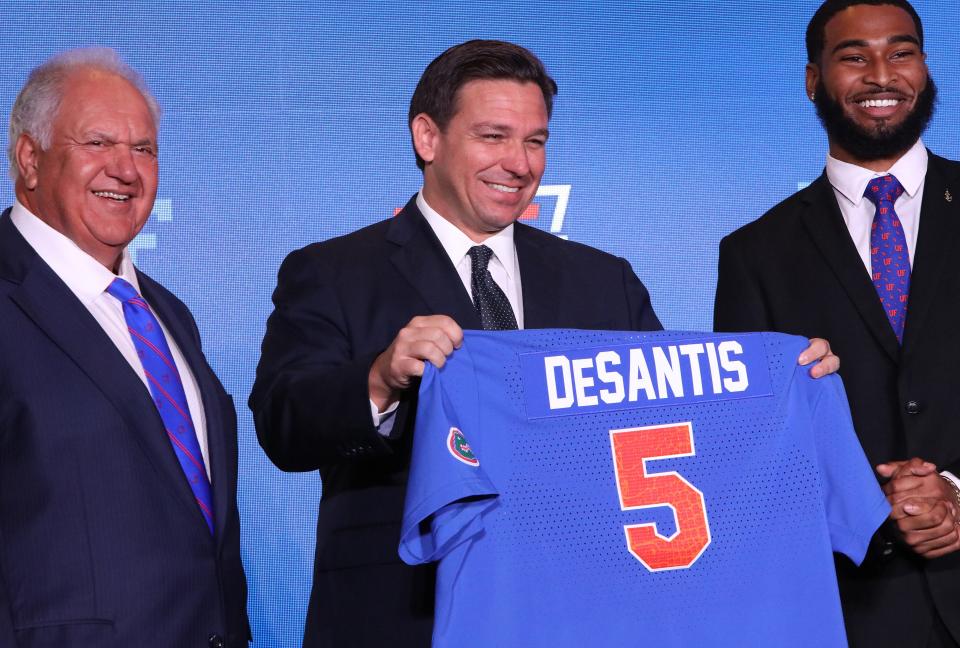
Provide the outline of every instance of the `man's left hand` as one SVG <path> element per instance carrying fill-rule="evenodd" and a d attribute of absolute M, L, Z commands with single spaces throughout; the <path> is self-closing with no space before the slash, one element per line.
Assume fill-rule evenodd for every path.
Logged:
<path fill-rule="evenodd" d="M 832 353 L 829 342 L 825 339 L 819 338 L 811 338 L 809 346 L 799 355 L 798 364 L 805 366 L 812 364 L 810 371 L 810 376 L 814 378 L 819 378 L 837 372 L 840 366 L 840 361 L 839 357 Z"/>

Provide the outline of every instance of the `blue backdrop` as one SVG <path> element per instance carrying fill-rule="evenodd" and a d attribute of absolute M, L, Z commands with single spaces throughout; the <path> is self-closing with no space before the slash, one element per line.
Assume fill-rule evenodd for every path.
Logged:
<path fill-rule="evenodd" d="M 253 632 L 259 646 L 299 646 L 310 583 L 315 524 L 321 488 L 317 474 L 283 475 L 261 453 L 246 406 L 279 263 L 290 250 L 390 217 L 421 185 L 405 126 L 409 98 L 423 68 L 445 48 L 472 37 L 499 38 L 521 43 L 540 55 L 559 84 L 546 170 L 534 224 L 627 258 L 650 290 L 656 310 L 667 328 L 710 330 L 718 239 L 757 216 L 821 173 L 827 145 L 805 94 L 803 31 L 819 0 L 568 2 L 189 2 L 1 0 L 6 44 L 0 73 L 0 99 L 4 120 L 30 68 L 62 48 L 96 44 L 114 47 L 146 77 L 165 110 L 161 132 L 161 182 L 155 214 L 135 243 L 137 265 L 180 295 L 196 315 L 209 359 L 240 406 L 240 503 Z M 960 121 L 960 59 L 956 57 L 955 27 L 960 21 L 960 3 L 915 0 L 927 32 L 928 62 L 941 91 L 939 110 L 924 142 L 943 156 L 960 157 L 953 126 Z M 0 186 L 0 204 L 12 202 L 10 183 Z"/>

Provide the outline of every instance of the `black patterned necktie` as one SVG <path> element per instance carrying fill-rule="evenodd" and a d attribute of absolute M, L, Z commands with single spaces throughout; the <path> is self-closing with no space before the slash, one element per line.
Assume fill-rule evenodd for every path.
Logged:
<path fill-rule="evenodd" d="M 486 330 L 516 330 L 518 326 L 514 313 L 507 297 L 494 280 L 489 271 L 488 264 L 494 252 L 488 247 L 483 245 L 477 245 L 469 249 L 468 254 L 472 261 L 471 276 L 471 283 L 474 305 L 480 317 L 482 328 Z"/>

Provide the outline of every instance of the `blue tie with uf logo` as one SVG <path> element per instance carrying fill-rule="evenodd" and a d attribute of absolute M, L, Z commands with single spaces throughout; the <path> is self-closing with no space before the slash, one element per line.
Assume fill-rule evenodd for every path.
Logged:
<path fill-rule="evenodd" d="M 130 336 L 138 355 L 149 384 L 150 391 L 180 465 L 188 481 L 211 533 L 214 529 L 214 517 L 210 485 L 180 376 L 160 325 L 147 304 L 130 283 L 121 278 L 116 278 L 107 289 L 108 293 L 120 301 Z"/>
<path fill-rule="evenodd" d="M 894 207 L 895 202 L 905 191 L 894 175 L 888 175 L 871 180 L 864 194 L 876 207 L 871 233 L 871 256 L 872 278 L 886 314 L 899 342 L 902 340 L 908 303 L 911 272 L 909 254 L 903 229 Z"/>

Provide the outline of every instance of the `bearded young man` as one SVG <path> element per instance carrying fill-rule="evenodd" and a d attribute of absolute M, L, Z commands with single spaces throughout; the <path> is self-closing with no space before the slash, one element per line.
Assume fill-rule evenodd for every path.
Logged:
<path fill-rule="evenodd" d="M 717 331 L 768 330 L 828 338 L 843 362 L 842 372 L 859 438 L 884 485 L 894 513 L 875 538 L 871 554 L 860 569 L 838 558 L 838 576 L 849 641 L 854 646 L 960 646 L 960 559 L 957 527 L 959 510 L 956 474 L 960 473 L 960 398 L 960 347 L 956 340 L 960 310 L 960 274 L 950 269 L 950 252 L 960 233 L 960 165 L 927 152 L 920 137 L 933 114 L 937 90 L 928 72 L 920 17 L 906 0 L 829 0 L 818 9 L 807 28 L 806 90 L 827 133 L 830 148 L 825 171 L 815 182 L 721 241 L 714 324 Z"/>

